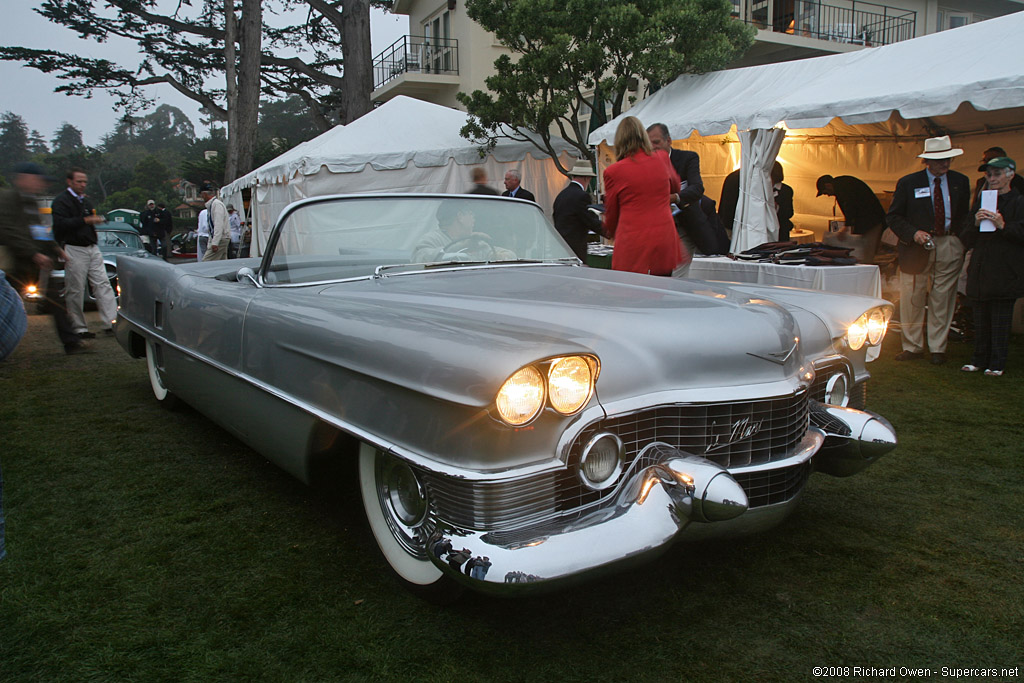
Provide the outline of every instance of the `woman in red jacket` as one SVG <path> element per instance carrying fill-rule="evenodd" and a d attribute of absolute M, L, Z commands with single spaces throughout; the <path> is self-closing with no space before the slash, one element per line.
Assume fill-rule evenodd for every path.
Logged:
<path fill-rule="evenodd" d="M 670 276 L 675 268 L 690 261 L 690 256 L 681 249 L 671 212 L 671 197 L 680 189 L 680 181 L 670 162 L 669 155 L 663 151 L 653 150 L 645 129 L 637 118 L 629 116 L 620 123 L 615 135 L 615 153 L 619 160 L 604 170 L 605 208 L 604 228 L 607 236 L 615 239 L 612 263 L 612 269 L 655 275 Z"/>

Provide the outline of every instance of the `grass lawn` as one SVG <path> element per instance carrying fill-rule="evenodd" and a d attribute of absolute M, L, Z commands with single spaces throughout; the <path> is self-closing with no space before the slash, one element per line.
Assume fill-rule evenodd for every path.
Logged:
<path fill-rule="evenodd" d="M 947 366 L 893 362 L 899 335 L 890 335 L 869 387 L 869 406 L 895 424 L 901 445 L 876 465 L 848 480 L 814 475 L 796 514 L 773 532 L 745 539 L 676 546 L 657 563 L 548 596 L 511 601 L 470 595 L 454 606 L 440 608 L 414 599 L 389 574 L 363 521 L 352 487 L 317 492 L 300 484 L 191 409 L 167 412 L 151 396 L 144 361 L 130 359 L 111 338 L 96 339 L 94 355 L 65 357 L 46 318 L 32 315 L 27 339 L 0 368 L 0 440 L 9 557 L 0 564 L 0 681 L 418 680 L 439 681 L 814 681 L 813 667 L 849 667 L 845 680 L 884 680 L 854 672 L 853 667 L 893 668 L 922 668 L 939 681 L 942 668 L 1024 668 L 1024 343 L 1015 338 L 1006 375 L 998 379 L 958 372 L 970 349 L 953 344 Z M 984 680 L 1019 680 L 1018 672 Z"/>

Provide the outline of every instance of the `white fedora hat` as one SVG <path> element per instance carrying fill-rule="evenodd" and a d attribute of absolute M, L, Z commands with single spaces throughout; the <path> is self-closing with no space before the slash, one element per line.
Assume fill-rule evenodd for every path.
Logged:
<path fill-rule="evenodd" d="M 589 161 L 583 160 L 578 160 L 570 170 L 569 173 L 570 176 L 583 176 L 596 177 L 597 174 L 594 171 Z"/>
<path fill-rule="evenodd" d="M 917 155 L 921 158 L 928 159 L 945 159 L 955 157 L 964 153 L 962 149 L 952 147 L 949 135 L 945 136 L 930 138 L 926 139 L 924 145 L 924 153 Z"/>

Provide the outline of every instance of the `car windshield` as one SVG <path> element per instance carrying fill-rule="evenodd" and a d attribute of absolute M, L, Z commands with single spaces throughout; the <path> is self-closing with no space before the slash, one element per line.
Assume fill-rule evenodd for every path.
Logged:
<path fill-rule="evenodd" d="M 511 199 L 396 195 L 388 197 L 356 197 L 327 199 L 298 207 L 284 218 L 265 263 L 264 277 L 267 282 L 276 284 L 316 282 L 372 275 L 380 267 L 402 267 L 420 270 L 444 265 L 510 263 L 526 261 L 550 261 L 575 257 L 535 204 Z"/>
<path fill-rule="evenodd" d="M 97 230 L 98 246 L 102 248 L 107 247 L 115 248 L 144 249 L 144 246 L 139 235 L 133 232 L 124 230 L 102 230 Z"/>

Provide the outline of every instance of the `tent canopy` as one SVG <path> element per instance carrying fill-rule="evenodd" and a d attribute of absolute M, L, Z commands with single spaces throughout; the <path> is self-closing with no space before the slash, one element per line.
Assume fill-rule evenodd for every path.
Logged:
<path fill-rule="evenodd" d="M 453 161 L 461 165 L 478 164 L 489 154 L 499 162 L 522 161 L 528 154 L 537 159 L 546 158 L 546 154 L 529 142 L 500 139 L 495 147 L 488 151 L 462 137 L 459 132 L 467 122 L 467 113 L 404 96 L 398 96 L 346 126 L 339 125 L 313 139 L 299 145 L 224 188 L 226 195 L 260 183 L 283 183 L 298 173 L 311 176 L 325 169 L 333 173 L 359 173 L 368 165 L 377 171 L 405 169 L 410 163 L 419 168 L 440 167 Z M 571 153 L 575 148 L 558 138 L 554 144 L 559 153 Z"/>
<path fill-rule="evenodd" d="M 675 139 L 687 138 L 696 131 L 703 136 L 725 134 L 734 126 L 739 130 L 774 127 L 783 124 L 790 129 L 824 128 L 837 117 L 852 125 L 888 122 L 894 113 L 904 120 L 956 115 L 957 133 L 990 130 L 995 125 L 1021 126 L 1024 122 L 1019 113 L 1004 112 L 994 119 L 986 112 L 1024 107 L 1024 61 L 1014 56 L 1014 47 L 1024 31 L 1024 12 L 1020 12 L 886 46 L 840 54 L 696 75 L 683 75 L 627 112 L 647 123 L 664 122 Z M 613 141 L 619 118 L 596 130 L 588 139 L 592 145 Z M 963 102 L 973 105 L 957 113 Z"/>
<path fill-rule="evenodd" d="M 1005 147 L 1011 156 L 1020 155 L 1020 132 L 1024 127 L 1024 60 L 1014 57 L 1013 46 L 1024 29 L 1024 13 L 1020 12 L 886 46 L 836 55 L 695 75 L 683 75 L 624 114 L 638 117 L 646 126 L 659 121 L 668 126 L 676 147 L 698 152 L 707 195 L 717 201 L 724 177 L 740 165 L 740 144 L 735 130 L 755 130 L 781 126 L 789 129 L 778 157 L 785 171 L 785 182 L 795 190 L 796 227 L 810 228 L 819 238 L 832 217 L 843 218 L 832 197 L 816 195 L 815 182 L 819 175 L 855 175 L 869 184 L 885 203 L 898 178 L 921 168 L 920 154 L 923 138 L 947 134 L 967 153 L 953 160 L 953 169 L 974 175 L 981 152 L 993 144 Z M 588 142 L 599 147 L 602 166 L 614 160 L 609 146 L 622 116 L 594 131 Z"/>
<path fill-rule="evenodd" d="M 465 192 L 471 187 L 467 165 L 480 165 L 487 171 L 492 189 L 501 189 L 501 181 L 506 171 L 515 168 L 521 172 L 523 187 L 533 192 L 540 207 L 549 209 L 554 198 L 567 181 L 547 154 L 528 141 L 501 138 L 491 150 L 462 138 L 460 132 L 468 120 L 464 112 L 400 95 L 347 125 L 338 126 L 298 146 L 224 187 L 220 194 L 237 206 L 243 206 L 242 191 L 252 187 L 246 220 L 253 222 L 254 253 L 260 254 L 278 217 L 287 205 L 299 199 L 321 195 L 387 192 Z M 573 146 L 558 138 L 554 144 L 564 168 L 572 166 Z"/>

